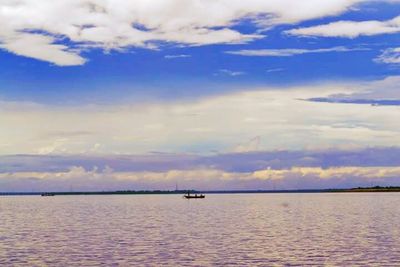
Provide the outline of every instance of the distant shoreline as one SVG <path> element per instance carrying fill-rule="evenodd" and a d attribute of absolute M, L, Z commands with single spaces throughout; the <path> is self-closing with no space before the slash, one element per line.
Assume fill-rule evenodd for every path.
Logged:
<path fill-rule="evenodd" d="M 191 193 L 221 194 L 253 194 L 258 193 L 262 194 L 275 193 L 348 193 L 383 192 L 400 192 L 400 187 L 395 186 L 385 187 L 376 186 L 374 187 L 362 187 L 346 189 L 314 189 L 292 190 L 214 190 L 202 191 L 190 190 Z M 45 191 L 47 192 L 0 192 L 0 196 L 22 196 L 24 195 L 29 196 L 46 194 L 47 195 L 59 195 L 63 196 L 74 195 L 158 195 L 185 194 L 188 190 L 175 190 L 171 191 L 167 190 L 141 190 L 137 191 L 133 190 L 123 190 L 119 191 L 92 191 L 60 192 Z"/>

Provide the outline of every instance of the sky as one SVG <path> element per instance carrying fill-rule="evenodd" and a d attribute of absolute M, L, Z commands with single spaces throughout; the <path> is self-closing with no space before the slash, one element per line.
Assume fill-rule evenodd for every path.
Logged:
<path fill-rule="evenodd" d="M 176 183 L 183 189 L 213 190 L 230 189 L 298 189 L 341 188 L 378 185 L 400 185 L 400 90 L 400 0 L 336 0 L 325 1 L 267 0 L 152 0 L 121 1 L 117 0 L 5 0 L 0 2 L 0 165 L 0 191 L 26 191 L 175 189 Z"/>

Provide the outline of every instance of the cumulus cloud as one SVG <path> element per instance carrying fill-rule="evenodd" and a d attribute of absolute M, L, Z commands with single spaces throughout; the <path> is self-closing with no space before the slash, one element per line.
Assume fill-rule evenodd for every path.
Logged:
<path fill-rule="evenodd" d="M 265 169 L 267 170 L 256 171 L 251 175 L 257 178 L 265 180 L 272 179 L 287 179 L 291 177 L 314 177 L 320 179 L 340 179 L 349 177 L 360 178 L 382 178 L 393 177 L 397 178 L 400 173 L 400 167 L 360 167 L 351 166 L 347 167 L 341 167 L 329 168 L 325 169 L 318 167 L 294 167 L 290 169 L 281 170 Z"/>
<path fill-rule="evenodd" d="M 383 51 L 383 53 L 376 58 L 375 57 L 375 62 L 379 63 L 394 64 L 400 64 L 400 47 L 395 47 L 397 48 L 389 48 Z"/>
<path fill-rule="evenodd" d="M 357 51 L 369 50 L 365 48 L 348 48 L 341 46 L 329 48 L 313 49 L 260 49 L 248 50 L 226 51 L 225 53 L 234 55 L 249 56 L 272 57 L 286 57 L 303 54 L 314 53 L 342 52 Z"/>
<path fill-rule="evenodd" d="M 303 36 L 337 37 L 351 38 L 355 38 L 361 36 L 369 36 L 383 34 L 392 34 L 400 32 L 400 15 L 390 20 L 384 21 L 370 20 L 372 21 L 339 21 L 333 22 L 326 24 L 308 27 L 293 29 L 284 32 L 290 35 Z"/>
<path fill-rule="evenodd" d="M 355 5 L 368 0 L 338 0 L 326 1 L 314 0 L 304 1 L 288 0 L 272 1 L 250 0 L 245 2 L 238 0 L 201 1 L 191 0 L 157 0 L 153 1 L 141 0 L 132 1 L 112 0 L 62 0 L 58 1 L 46 0 L 39 1 L 27 0 L 8 0 L 1 2 L 0 7 L 0 42 L 2 48 L 12 53 L 54 63 L 61 66 L 80 65 L 87 61 L 80 53 L 81 49 L 100 48 L 106 50 L 114 49 L 121 50 L 131 47 L 139 47 L 151 49 L 158 48 L 164 42 L 188 45 L 232 44 L 243 43 L 264 37 L 256 33 L 243 33 L 234 27 L 244 19 L 249 20 L 259 29 L 266 29 L 284 23 L 296 23 L 307 20 L 340 14 L 348 10 Z"/>
<path fill-rule="evenodd" d="M 58 138 L 54 140 L 54 141 L 51 145 L 43 147 L 42 147 L 38 150 L 38 154 L 42 154 L 59 153 L 63 153 L 67 151 L 65 150 L 67 149 L 63 148 L 63 144 L 67 142 L 69 140 L 66 138 Z"/>

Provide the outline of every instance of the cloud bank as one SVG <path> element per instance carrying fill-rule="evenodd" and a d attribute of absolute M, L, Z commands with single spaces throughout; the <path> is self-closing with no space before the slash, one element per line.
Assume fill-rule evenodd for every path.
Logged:
<path fill-rule="evenodd" d="M 355 103 L 361 99 L 366 99 L 370 101 L 383 100 L 395 101 L 400 99 L 398 87 L 398 77 L 391 77 L 384 80 L 371 82 L 327 83 L 291 87 L 249 88 L 245 92 L 241 91 L 197 99 L 190 99 L 165 103 L 151 102 L 128 102 L 111 105 L 57 106 L 18 102 L 2 101 L 0 107 L 0 154 L 121 154 L 144 153 L 155 151 L 174 153 L 184 152 L 202 154 L 240 150 L 271 150 L 278 149 L 293 150 L 331 146 L 349 145 L 372 146 L 390 146 L 400 142 L 399 121 L 400 111 L 397 106 L 383 106 L 378 108 L 367 105 L 360 105 L 335 103 L 334 99 L 340 99 Z M 316 102 L 314 98 L 330 98 L 332 103 Z M 257 136 L 256 142 L 245 143 Z"/>
<path fill-rule="evenodd" d="M 226 172 L 244 173 L 271 168 L 277 170 L 290 169 L 294 167 L 312 167 L 329 168 L 357 166 L 362 167 L 372 167 L 376 166 L 391 167 L 400 166 L 400 149 L 396 147 L 380 147 L 366 148 L 347 145 L 340 149 L 336 148 L 313 150 L 279 150 L 275 151 L 239 152 L 209 155 L 198 155 L 183 153 L 168 154 L 162 153 L 156 153 L 132 155 L 85 155 L 79 154 L 67 155 L 14 155 L 0 156 L 0 173 L 31 172 L 67 172 L 72 166 L 81 166 L 86 170 L 111 168 L 117 172 L 165 172 L 172 169 L 177 170 L 208 169 L 217 169 Z"/>
<path fill-rule="evenodd" d="M 294 167 L 290 169 L 280 170 L 267 169 L 246 173 L 239 173 L 227 172 L 215 169 L 171 170 L 164 172 L 115 172 L 110 167 L 101 171 L 97 169 L 87 170 L 78 166 L 74 166 L 65 172 L 26 172 L 0 173 L 0 185 L 3 192 L 50 191 L 70 191 L 73 184 L 73 191 L 88 190 L 127 190 L 166 189 L 173 190 L 176 183 L 180 185 L 180 189 L 217 190 L 252 189 L 278 189 L 282 190 L 297 189 L 340 188 L 370 185 L 400 185 L 400 167 L 340 167 L 324 169 L 317 167 L 306 168 L 302 167 Z"/>
<path fill-rule="evenodd" d="M 26 155 L 0 156 L 0 191 L 13 191 L 86 190 L 120 190 L 164 189 L 174 190 L 176 182 L 181 189 L 194 188 L 204 190 L 237 189 L 297 189 L 342 188 L 377 185 L 400 185 L 400 149 L 396 147 L 388 148 L 356 148 L 348 147 L 344 149 L 334 149 L 291 151 L 269 151 L 230 153 L 205 156 L 182 154 L 113 155 Z"/>

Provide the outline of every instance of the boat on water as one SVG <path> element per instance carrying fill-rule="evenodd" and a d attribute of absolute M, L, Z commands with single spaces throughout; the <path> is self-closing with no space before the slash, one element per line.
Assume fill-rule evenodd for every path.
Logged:
<path fill-rule="evenodd" d="M 192 194 L 188 191 L 184 196 L 184 198 L 189 199 L 204 199 L 205 197 L 205 195 L 203 194 L 192 193 Z"/>
<path fill-rule="evenodd" d="M 42 193 L 41 196 L 55 196 L 55 194 L 51 193 Z"/>

